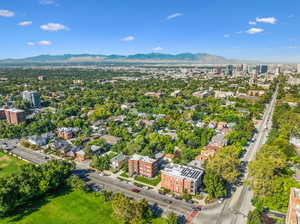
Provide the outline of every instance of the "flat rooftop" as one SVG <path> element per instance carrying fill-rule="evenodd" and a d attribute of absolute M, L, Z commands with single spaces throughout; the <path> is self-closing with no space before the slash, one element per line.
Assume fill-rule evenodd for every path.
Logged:
<path fill-rule="evenodd" d="M 10 109 L 6 109 L 6 111 L 13 112 L 24 112 L 24 110 L 12 108 Z"/>
<path fill-rule="evenodd" d="M 298 199 L 300 199 L 300 189 L 296 188 L 293 188 L 294 196 Z"/>
<path fill-rule="evenodd" d="M 135 154 L 131 156 L 130 160 L 138 160 L 150 163 L 155 162 L 156 160 L 151 158 L 147 156 L 137 155 L 139 154 Z"/>
<path fill-rule="evenodd" d="M 193 180 L 197 180 L 202 176 L 204 172 L 202 169 L 194 167 L 178 165 L 176 164 L 169 164 L 162 172 L 168 175 L 180 178 L 184 178 Z"/>

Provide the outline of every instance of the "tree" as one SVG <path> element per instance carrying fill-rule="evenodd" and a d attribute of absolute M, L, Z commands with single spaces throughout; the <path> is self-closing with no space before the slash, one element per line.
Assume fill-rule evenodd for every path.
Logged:
<path fill-rule="evenodd" d="M 76 190 L 81 190 L 86 191 L 87 189 L 86 183 L 81 179 L 77 176 L 75 175 L 71 175 L 67 180 L 67 184 L 71 189 Z"/>
<path fill-rule="evenodd" d="M 261 216 L 260 212 L 256 209 L 252 211 L 251 211 L 248 213 L 247 224 L 263 224 L 262 219 L 261 221 Z"/>
<path fill-rule="evenodd" d="M 178 223 L 178 219 L 177 215 L 173 212 L 170 212 L 167 216 L 167 221 L 166 219 L 167 223 L 168 224 L 177 224 Z"/>
<path fill-rule="evenodd" d="M 239 168 L 238 168 L 240 163 L 237 152 L 230 147 L 231 148 L 225 148 L 217 152 L 214 157 L 209 160 L 206 166 L 207 169 L 210 169 L 222 176 L 222 178 L 228 182 L 228 183 L 232 183 L 236 181 L 237 178 L 240 174 Z"/>
<path fill-rule="evenodd" d="M 153 215 L 148 203 L 144 200 L 138 202 L 134 200 L 130 199 L 126 197 L 122 194 L 121 193 L 117 193 L 113 195 L 112 199 L 112 203 L 113 213 L 117 216 L 121 218 L 125 223 L 136 224 L 145 224 L 150 223 L 153 216 Z"/>
<path fill-rule="evenodd" d="M 91 166 L 97 169 L 102 171 L 104 170 L 108 170 L 110 167 L 110 157 L 109 155 L 99 156 L 95 155 L 92 157 L 92 161 Z"/>
<path fill-rule="evenodd" d="M 203 181 L 204 185 L 205 185 L 205 189 L 208 194 L 211 198 L 222 198 L 226 196 L 227 195 L 226 182 L 220 175 L 211 169 L 206 169 L 205 174 Z"/>
<path fill-rule="evenodd" d="M 112 195 L 113 195 L 111 191 L 103 190 L 103 193 L 104 199 L 106 202 L 111 201 L 112 197 Z"/>

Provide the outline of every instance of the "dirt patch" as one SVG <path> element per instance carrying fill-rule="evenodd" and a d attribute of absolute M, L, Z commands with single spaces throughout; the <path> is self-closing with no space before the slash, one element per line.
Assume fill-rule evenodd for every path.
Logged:
<path fill-rule="evenodd" d="M 5 164 L 0 164 L 0 169 L 3 168 L 7 166 L 7 164 L 3 163 Z"/>
<path fill-rule="evenodd" d="M 0 158 L 0 162 L 9 162 L 13 160 L 9 157 L 10 156 L 5 155 L 1 157 Z"/>

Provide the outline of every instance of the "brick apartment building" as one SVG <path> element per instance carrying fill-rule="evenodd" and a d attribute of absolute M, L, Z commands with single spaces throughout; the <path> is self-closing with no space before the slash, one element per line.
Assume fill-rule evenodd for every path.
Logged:
<path fill-rule="evenodd" d="M 129 174 L 130 176 L 134 175 L 138 175 L 147 177 L 151 178 L 155 176 L 157 174 L 159 167 L 159 159 L 153 159 L 147 156 L 143 156 L 135 154 L 128 160 L 128 166 Z"/>
<path fill-rule="evenodd" d="M 181 194 L 185 193 L 194 194 L 198 192 L 199 192 L 203 174 L 204 172 L 202 169 L 174 164 L 171 164 L 163 170 L 161 172 L 161 187 L 162 187 L 171 191 L 175 193 Z"/>
<path fill-rule="evenodd" d="M 2 120 L 6 119 L 5 110 L 6 109 L 0 108 L 0 120 Z"/>
<path fill-rule="evenodd" d="M 75 134 L 79 132 L 79 129 L 77 128 L 67 128 L 63 127 L 65 128 L 59 128 L 57 132 L 58 137 L 60 137 L 66 140 L 73 138 L 75 135 Z"/>
<path fill-rule="evenodd" d="M 8 123 L 13 124 L 18 124 L 25 121 L 26 119 L 25 111 L 24 110 L 16 109 L 6 109 L 5 112 L 6 119 Z"/>
<path fill-rule="evenodd" d="M 286 224 L 296 224 L 300 223 L 300 189 L 296 188 L 291 188 L 289 203 L 287 216 L 286 217 Z"/>

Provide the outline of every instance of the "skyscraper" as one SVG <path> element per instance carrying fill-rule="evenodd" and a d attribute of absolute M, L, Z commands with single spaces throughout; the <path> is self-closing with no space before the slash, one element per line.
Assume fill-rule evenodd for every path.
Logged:
<path fill-rule="evenodd" d="M 22 94 L 22 98 L 25 102 L 26 101 L 30 102 L 31 106 L 34 107 L 40 107 L 41 105 L 40 98 L 40 94 L 36 91 L 24 91 Z"/>
<path fill-rule="evenodd" d="M 300 64 L 298 64 L 297 67 L 297 73 L 300 74 Z"/>
<path fill-rule="evenodd" d="M 257 65 L 256 68 L 256 70 L 258 74 L 267 73 L 268 71 L 268 66 L 266 65 Z"/>
<path fill-rule="evenodd" d="M 227 68 L 227 73 L 228 75 L 232 75 L 233 74 L 234 66 L 232 65 L 228 65 Z"/>

